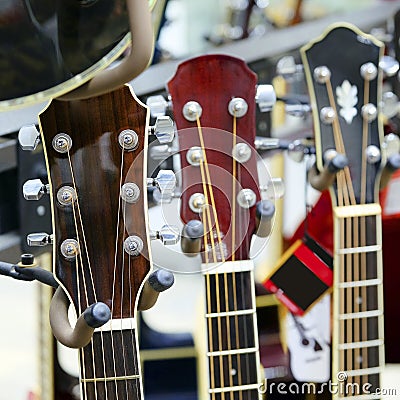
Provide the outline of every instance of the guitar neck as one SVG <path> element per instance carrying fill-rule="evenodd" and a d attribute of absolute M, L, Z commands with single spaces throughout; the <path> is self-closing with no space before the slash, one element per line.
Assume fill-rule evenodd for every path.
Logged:
<path fill-rule="evenodd" d="M 254 285 L 253 266 L 251 261 L 238 261 L 221 263 L 217 268 L 208 269 L 204 274 L 206 297 L 207 360 L 209 376 L 209 398 L 213 400 L 234 399 L 259 399 L 258 388 L 261 381 L 259 376 L 260 368 L 255 299 Z"/>
<path fill-rule="evenodd" d="M 342 376 L 339 372 L 344 372 L 347 377 L 346 383 L 355 384 L 359 391 L 358 395 L 363 395 L 363 399 L 378 399 L 363 389 L 363 385 L 370 384 L 368 391 L 372 394 L 380 385 L 380 374 L 384 364 L 384 353 L 382 263 L 381 212 L 379 204 L 366 204 L 345 207 L 335 207 L 334 212 L 335 233 L 334 286 L 334 317 L 333 350 L 333 366 L 332 377 L 340 381 Z M 351 397 L 351 393 L 341 393 L 338 397 Z"/>
<path fill-rule="evenodd" d="M 142 385 L 137 347 L 136 329 L 124 329 L 107 331 L 103 330 L 95 333 L 91 343 L 84 348 L 80 350 L 81 372 L 81 388 L 83 400 L 100 399 L 115 400 L 120 399 L 135 400 L 139 400 L 143 399 Z"/>

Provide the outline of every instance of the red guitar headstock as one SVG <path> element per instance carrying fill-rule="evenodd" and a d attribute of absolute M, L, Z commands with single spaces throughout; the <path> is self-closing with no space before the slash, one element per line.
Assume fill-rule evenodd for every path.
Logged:
<path fill-rule="evenodd" d="M 256 231 L 256 205 L 261 199 L 258 183 L 257 160 L 254 148 L 255 132 L 255 105 L 257 77 L 242 60 L 226 55 L 206 55 L 189 60 L 180 64 L 175 75 L 168 83 L 168 89 L 172 99 L 175 120 L 178 130 L 181 164 L 182 195 L 181 200 L 181 217 L 185 224 L 193 220 L 202 220 L 205 233 L 202 240 L 203 259 L 208 262 L 244 260 L 249 258 L 251 235 Z"/>

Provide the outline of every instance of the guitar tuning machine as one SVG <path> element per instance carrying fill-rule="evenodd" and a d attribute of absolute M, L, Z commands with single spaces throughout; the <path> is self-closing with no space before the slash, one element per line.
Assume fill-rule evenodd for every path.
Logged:
<path fill-rule="evenodd" d="M 260 191 L 266 199 L 274 200 L 281 199 L 284 195 L 285 191 L 285 187 L 284 182 L 282 178 L 271 178 L 266 185 L 261 185 L 259 189 L 260 189 Z"/>
<path fill-rule="evenodd" d="M 176 186 L 176 177 L 173 171 L 169 170 L 160 170 L 155 178 L 147 178 L 147 184 L 148 188 L 155 187 L 160 191 L 161 196 L 161 200 L 169 200 L 173 196 Z"/>
<path fill-rule="evenodd" d="M 159 115 L 156 119 L 155 125 L 150 127 L 149 132 L 151 135 L 155 135 L 160 143 L 161 144 L 171 143 L 173 141 L 175 134 L 175 129 L 174 124 L 171 118 L 167 116 L 163 116 Z"/>
<path fill-rule="evenodd" d="M 150 231 L 150 239 L 153 240 L 159 240 L 165 245 L 173 245 L 177 244 L 180 238 L 180 234 L 178 229 L 176 226 L 172 225 L 165 225 L 158 231 Z"/>
<path fill-rule="evenodd" d="M 48 184 L 43 184 L 41 180 L 39 179 L 32 179 L 34 180 L 29 180 L 24 183 L 23 188 L 23 195 L 26 200 L 40 200 L 44 194 L 49 194 L 50 190 L 50 185 Z"/>
<path fill-rule="evenodd" d="M 172 105 L 171 101 L 167 101 L 162 95 L 156 95 L 154 96 L 149 96 L 146 101 L 146 105 L 150 108 L 150 113 L 151 117 L 156 118 L 161 116 L 165 116 L 167 112 L 168 111 L 172 109 Z"/>
<path fill-rule="evenodd" d="M 261 112 L 267 112 L 271 111 L 276 102 L 276 94 L 274 89 L 272 85 L 268 84 L 257 85 L 256 97 L 255 100 Z"/>
<path fill-rule="evenodd" d="M 53 235 L 48 235 L 50 234 L 43 232 L 39 232 L 41 233 L 32 233 L 27 236 L 27 244 L 30 246 L 38 246 L 40 247 L 52 244 L 53 242 Z"/>
<path fill-rule="evenodd" d="M 303 71 L 304 69 L 302 64 L 296 64 L 295 60 L 293 56 L 286 56 L 277 61 L 276 71 L 277 75 L 282 76 L 286 80 L 292 80 L 296 78 L 303 78 L 304 73 Z"/>
<path fill-rule="evenodd" d="M 381 59 L 379 63 L 379 68 L 382 70 L 385 77 L 392 77 L 396 75 L 399 71 L 399 62 L 394 58 L 390 56 L 384 55 Z"/>
<path fill-rule="evenodd" d="M 18 139 L 20 145 L 23 150 L 31 151 L 35 150 L 40 141 L 40 134 L 35 125 L 26 125 L 28 126 L 24 126 L 19 130 Z"/>

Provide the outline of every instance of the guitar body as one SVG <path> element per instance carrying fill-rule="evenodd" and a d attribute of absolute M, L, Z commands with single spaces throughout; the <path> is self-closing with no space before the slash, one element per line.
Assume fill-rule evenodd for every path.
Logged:
<path fill-rule="evenodd" d="M 108 94 L 85 100 L 65 102 L 53 100 L 39 117 L 49 179 L 53 224 L 53 270 L 57 279 L 71 301 L 78 316 L 90 305 L 100 301 L 108 305 L 111 311 L 111 320 L 104 326 L 95 330 L 92 341 L 80 351 L 80 376 L 82 400 L 97 398 L 114 399 L 118 398 L 141 399 L 143 394 L 137 348 L 136 325 L 136 309 L 138 294 L 151 267 L 147 227 L 147 192 L 145 182 L 146 168 L 148 112 L 145 106 L 137 100 L 127 85 Z M 127 201 L 127 185 L 135 190 L 137 195 L 134 201 Z M 137 143 L 130 149 L 133 138 Z"/>
<path fill-rule="evenodd" d="M 255 302 L 253 264 L 249 257 L 251 235 L 256 231 L 256 203 L 261 199 L 258 187 L 256 153 L 254 149 L 255 129 L 255 114 L 256 76 L 242 60 L 225 55 L 206 55 L 189 60 L 179 65 L 175 75 L 167 84 L 173 102 L 174 118 L 178 128 L 180 151 L 182 188 L 181 205 L 181 219 L 186 224 L 195 221 L 201 221 L 205 231 L 200 240 L 202 262 L 201 271 L 190 271 L 202 273 L 205 291 L 205 336 L 196 341 L 202 343 L 207 356 L 199 359 L 200 371 L 200 398 L 213 400 L 258 399 L 261 380 Z M 253 197 L 250 205 L 242 206 L 239 199 L 243 189 Z M 234 155 L 238 145 L 245 149 L 247 160 L 237 161 Z M 236 100 L 238 107 L 232 105 Z"/>
<path fill-rule="evenodd" d="M 332 351 L 332 381 L 340 385 L 354 385 L 357 395 L 363 395 L 365 399 L 381 398 L 372 394 L 380 385 L 380 374 L 384 366 L 383 297 L 381 216 L 378 193 L 380 172 L 382 167 L 381 144 L 383 130 L 377 111 L 377 106 L 381 97 L 381 84 L 382 80 L 379 63 L 383 50 L 381 42 L 349 25 L 331 27 L 323 36 L 301 49 L 312 106 L 315 130 L 316 149 L 318 171 L 322 172 L 329 162 L 338 154 L 346 156 L 349 164 L 338 172 L 334 183 L 331 187 L 331 197 L 333 205 L 334 249 L 333 332 Z M 355 394 L 343 388 L 333 398 L 348 398 Z M 369 385 L 367 390 L 364 385 Z"/>

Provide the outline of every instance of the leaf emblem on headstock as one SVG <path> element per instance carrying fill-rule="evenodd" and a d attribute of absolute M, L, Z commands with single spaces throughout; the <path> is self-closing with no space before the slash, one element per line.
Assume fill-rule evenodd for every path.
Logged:
<path fill-rule="evenodd" d="M 355 107 L 358 101 L 357 95 L 358 89 L 357 91 L 357 86 L 351 84 L 348 80 L 344 80 L 341 86 L 338 86 L 336 89 L 337 102 L 341 108 L 340 111 L 340 115 L 346 120 L 347 124 L 351 124 L 353 119 L 357 114 L 357 110 Z"/>

